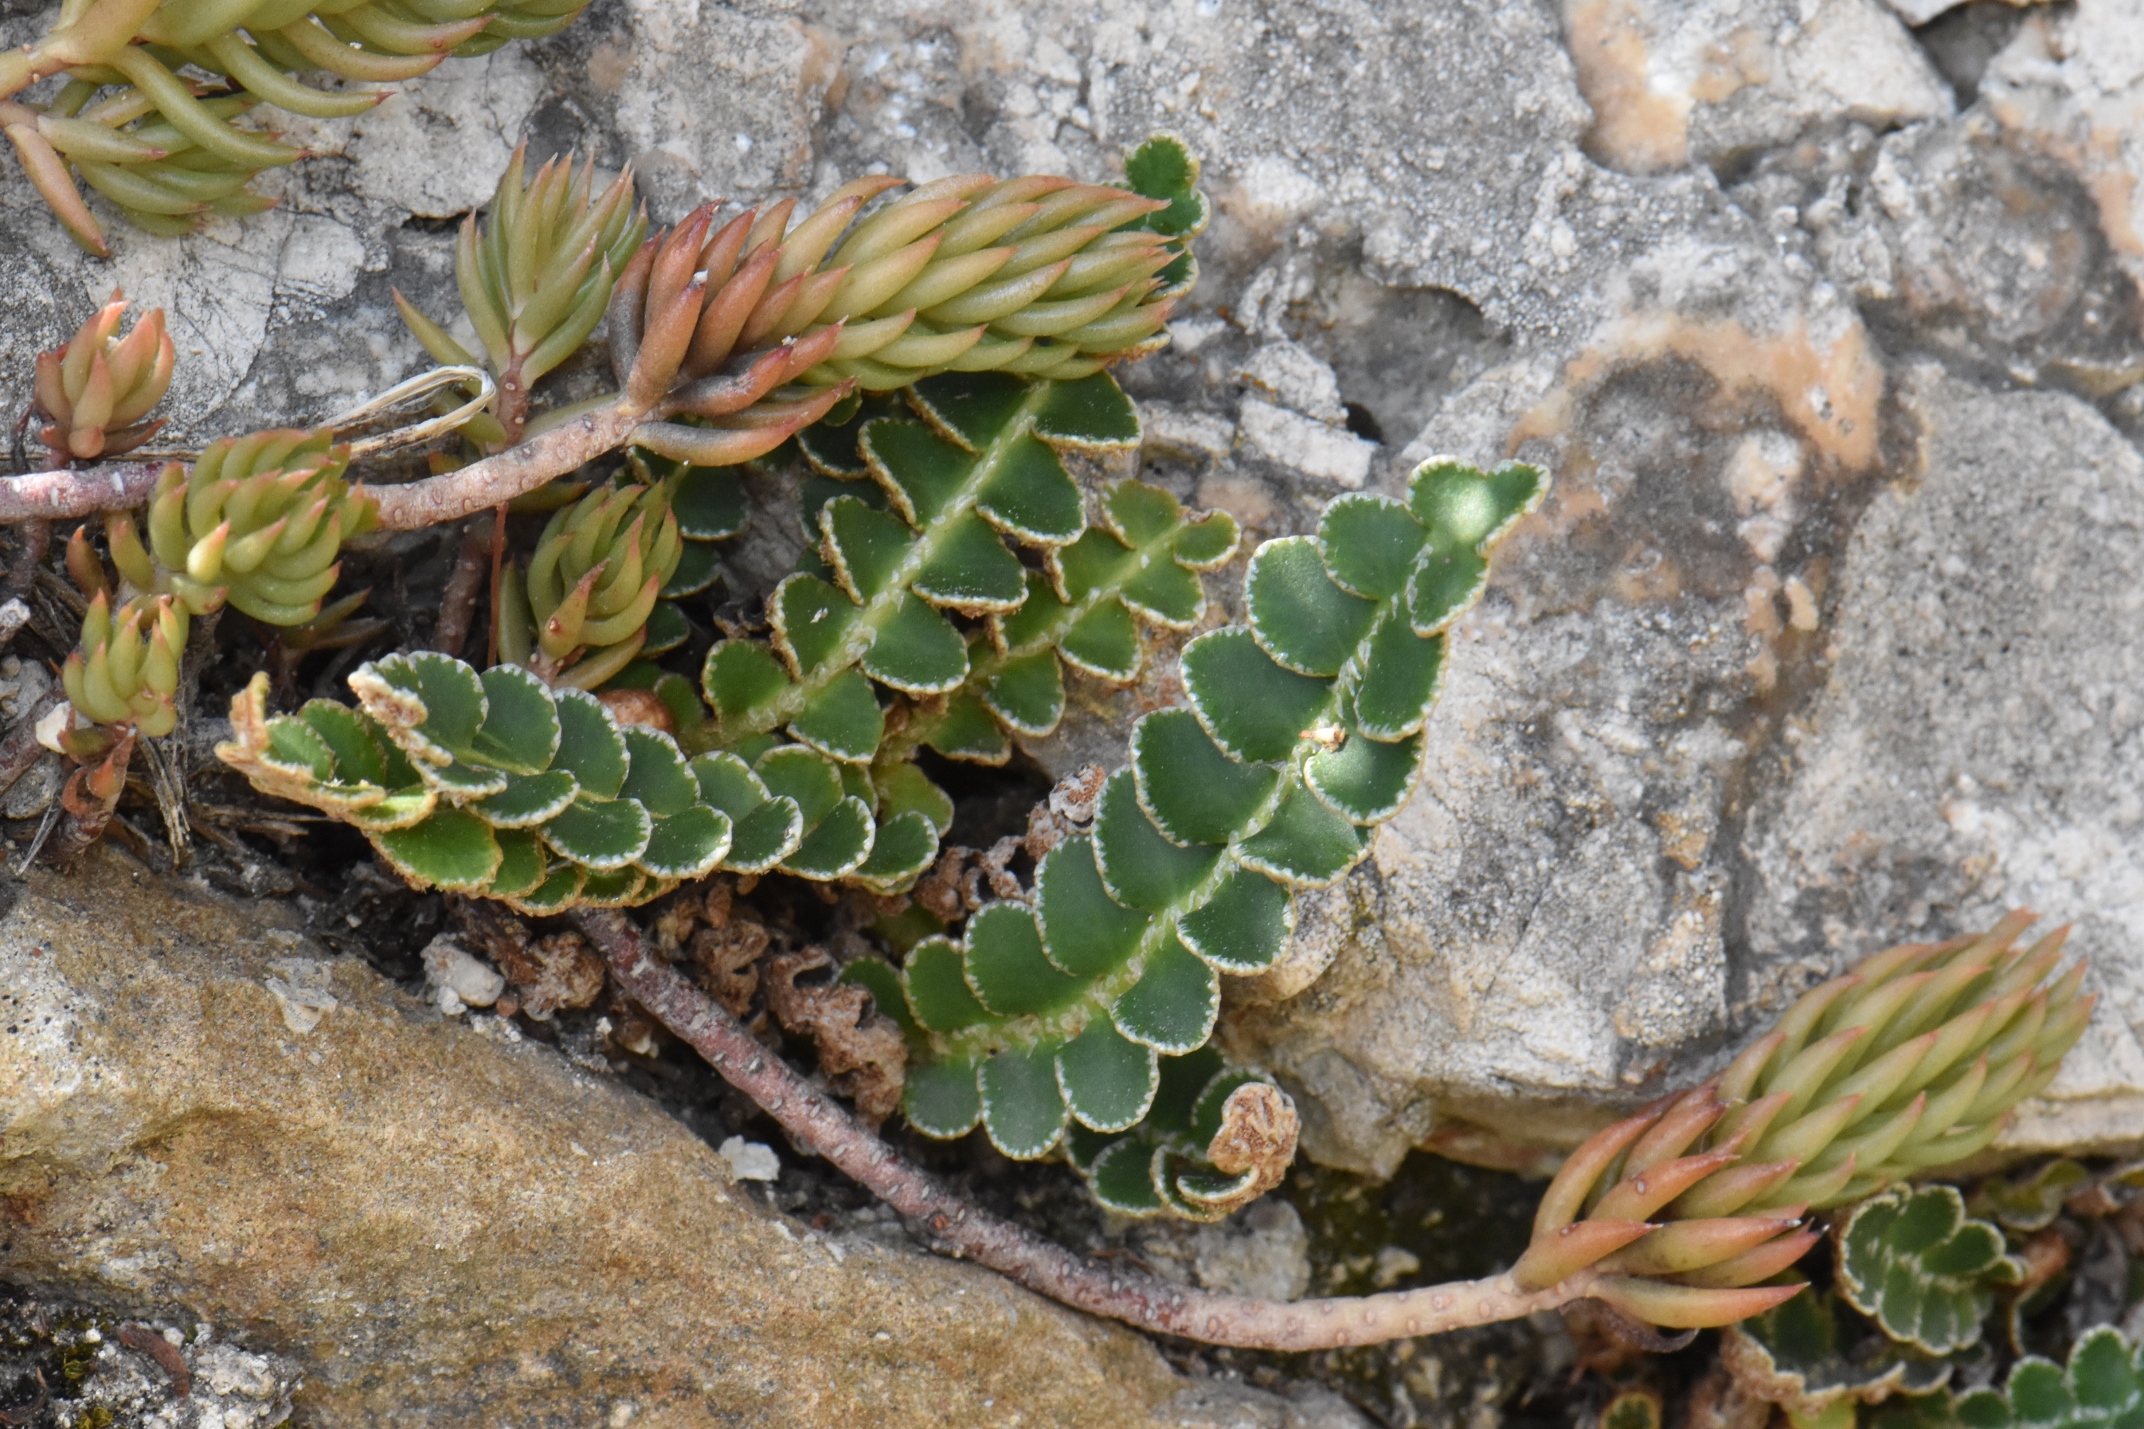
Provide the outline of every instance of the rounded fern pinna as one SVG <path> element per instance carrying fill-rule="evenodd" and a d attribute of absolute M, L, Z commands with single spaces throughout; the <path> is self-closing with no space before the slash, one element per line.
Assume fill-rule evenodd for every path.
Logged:
<path fill-rule="evenodd" d="M 1430 461 L 1414 474 L 1407 499 L 1351 497 L 1329 509 L 1319 537 L 1267 542 L 1253 558 L 1246 582 L 1249 623 L 1200 636 L 1184 649 L 1181 668 L 1191 707 L 1147 714 L 1133 730 L 1130 765 L 1108 778 L 1091 833 L 1065 839 L 1041 861 L 1033 904 L 993 903 L 972 916 L 961 939 L 926 938 L 899 971 L 861 959 L 848 969 L 911 1034 L 908 1119 L 930 1135 L 957 1136 L 980 1124 L 1001 1152 L 1026 1159 L 1050 1153 L 1076 1124 L 1070 1151 L 1103 1202 L 1125 1213 L 1214 1217 L 1238 1205 L 1252 1168 L 1224 1174 L 1202 1153 L 1235 1086 L 1171 1064 L 1206 1045 L 1219 1011 L 1219 975 L 1257 972 L 1277 958 L 1293 926 L 1293 890 L 1330 885 L 1364 857 L 1373 827 L 1396 813 L 1419 773 L 1421 728 L 1436 695 L 1447 627 L 1485 588 L 1489 549 L 1545 492 L 1542 473 L 1516 464 L 1488 474 L 1454 461 Z M 1187 1088 L 1162 1099 L 1165 1076 Z"/>

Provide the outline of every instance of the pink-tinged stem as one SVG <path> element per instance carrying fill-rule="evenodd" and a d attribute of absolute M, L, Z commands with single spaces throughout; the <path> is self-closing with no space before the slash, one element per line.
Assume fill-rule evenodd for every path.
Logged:
<path fill-rule="evenodd" d="M 751 1037 L 732 1015 L 652 954 L 631 924 L 614 910 L 584 910 L 576 916 L 580 927 L 602 950 L 623 989 L 806 1146 L 930 1232 L 940 1253 L 975 1261 L 1061 1303 L 1152 1331 L 1211 1343 L 1283 1351 L 1326 1349 L 1432 1334 L 1520 1317 L 1586 1296 L 1600 1276 L 1588 1269 L 1542 1291 L 1522 1292 L 1508 1275 L 1364 1297 L 1280 1302 L 1206 1292 L 1083 1260 L 1062 1247 L 969 1204 L 855 1121 L 846 1110 Z"/>
<path fill-rule="evenodd" d="M 621 400 L 611 403 L 458 470 L 406 484 L 368 488 L 378 502 L 382 527 L 392 530 L 412 530 L 472 515 L 504 504 L 623 445 L 645 415 L 644 409 Z"/>
<path fill-rule="evenodd" d="M 367 488 L 379 503 L 382 525 L 390 530 L 413 530 L 475 514 L 503 504 L 625 444 L 644 414 L 616 403 L 545 432 L 520 445 L 453 472 L 405 484 Z M 82 469 L 55 469 L 0 478 L 0 524 L 88 515 L 96 512 L 131 509 L 147 503 L 164 462 L 109 463 Z"/>
<path fill-rule="evenodd" d="M 164 462 L 129 462 L 105 464 L 80 470 L 61 468 L 0 478 L 0 523 L 85 516 L 105 510 L 124 510 L 146 503 Z"/>

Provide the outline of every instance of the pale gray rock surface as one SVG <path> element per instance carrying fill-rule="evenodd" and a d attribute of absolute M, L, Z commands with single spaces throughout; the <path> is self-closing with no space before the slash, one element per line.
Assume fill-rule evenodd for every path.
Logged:
<path fill-rule="evenodd" d="M 1561 12 L 1582 89 L 1596 116 L 1588 147 L 1603 161 L 1628 172 L 1666 172 L 1690 163 L 1713 164 L 1796 141 L 1812 123 L 1842 117 L 1883 125 L 1946 117 L 1953 111 L 1954 94 L 1882 0 L 1565 0 Z"/>
<path fill-rule="evenodd" d="M 1824 964 L 1859 928 L 1925 925 L 1939 915 L 1967 927 L 2023 906 L 2075 927 L 2069 946 L 2086 957 L 2108 1012 L 2010 1143 L 2050 1151 L 2130 1141 L 2144 1112 L 2144 1053 L 2132 1029 L 2144 1026 L 2144 902 L 2144 646 L 2107 632 L 2134 630 L 2144 611 L 2137 552 L 2144 547 L 2144 458 L 2095 412 L 2068 395 L 2019 393 L 1996 397 L 1925 366 L 1905 374 L 1900 400 L 1917 429 L 1910 475 L 1870 503 L 1844 556 L 1823 691 L 1785 727 L 1765 793 L 1754 802 L 1743 840 L 1753 874 L 1746 922 L 1757 982 L 1795 977 L 1804 961 Z"/>

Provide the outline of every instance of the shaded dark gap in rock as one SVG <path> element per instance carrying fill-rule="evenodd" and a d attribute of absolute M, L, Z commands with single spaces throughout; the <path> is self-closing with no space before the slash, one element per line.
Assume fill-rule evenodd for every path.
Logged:
<path fill-rule="evenodd" d="M 1939 15 L 1911 31 L 1935 67 L 1952 86 L 1961 109 L 1977 101 L 1980 83 L 1994 57 L 2008 44 L 2026 18 L 2027 10 L 1999 0 L 1970 0 Z"/>

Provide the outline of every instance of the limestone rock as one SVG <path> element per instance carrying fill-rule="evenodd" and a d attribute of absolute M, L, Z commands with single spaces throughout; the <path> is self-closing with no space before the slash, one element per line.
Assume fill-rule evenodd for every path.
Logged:
<path fill-rule="evenodd" d="M 1878 125 L 1949 116 L 1953 102 L 1949 88 L 1882 0 L 1820 0 L 1813 4 L 1774 0 L 1564 0 L 1563 12 L 1579 82 L 1596 116 L 1589 146 L 1602 161 L 1629 173 L 1662 172 L 1693 162 L 1713 163 L 1792 141 L 1813 121 L 1842 115 Z"/>
<path fill-rule="evenodd" d="M 1892 482 L 1875 489 L 1833 564 L 1778 576 L 1732 499 L 1766 463 L 1752 436 L 1676 453 L 1667 425 L 1634 390 L 1582 425 L 1596 463 L 1589 485 L 1565 489 L 1516 541 L 1490 602 L 1460 627 L 1443 703 L 1430 726 L 1427 788 L 1382 834 L 1348 901 L 1311 905 L 1310 932 L 1342 943 L 1326 975 L 1288 1003 L 1242 995 L 1230 1036 L 1304 1090 L 1305 1145 L 1322 1160 L 1385 1172 L 1412 1142 L 1482 1126 L 1507 1138 L 1568 1139 L 1622 1096 L 1697 1079 L 1736 1035 L 1851 958 L 1900 942 L 1981 926 L 2012 905 L 2079 924 L 2073 942 L 2107 996 L 2062 1079 L 2005 1134 L 2008 1149 L 2133 1145 L 2144 1133 L 2144 1057 L 2135 1036 L 2144 865 L 2132 832 L 2144 789 L 2132 751 L 2144 719 L 2144 663 L 2107 632 L 2132 628 L 2143 582 L 2135 533 L 2144 523 L 2144 461 L 2103 418 L 2072 397 L 1998 393 L 1918 371 L 1904 393 L 1917 433 Z M 1807 508 L 1811 477 L 1783 461 L 1772 510 Z M 1794 687 L 1809 693 L 1783 720 L 1762 709 Z M 1676 454 L 1716 485 L 1663 474 Z M 1616 553 L 1588 577 L 1585 548 Z M 1786 550 L 1810 539 L 1797 520 Z"/>
<path fill-rule="evenodd" d="M 1373 445 L 1339 427 L 1256 397 L 1247 395 L 1240 408 L 1239 427 L 1247 446 L 1265 459 L 1344 489 L 1359 489 L 1369 475 Z"/>
<path fill-rule="evenodd" d="M 1221 1224 L 1199 1227 L 1196 1237 L 1195 1270 L 1201 1284 L 1209 1289 L 1273 1300 L 1290 1301 L 1302 1298 L 1308 1290 L 1311 1272 L 1306 1229 L 1295 1206 L 1270 1195 L 1252 1204 L 1242 1215 Z"/>
<path fill-rule="evenodd" d="M 1278 341 L 1261 345 L 1237 371 L 1236 376 L 1273 403 L 1329 425 L 1344 425 L 1345 413 L 1334 369 L 1296 342 Z"/>
<path fill-rule="evenodd" d="M 1795 978 L 1803 964 L 1833 958 L 1848 929 L 1974 926 L 2022 905 L 2075 928 L 2069 946 L 2088 959 L 2102 1000 L 2087 1041 L 2005 1139 L 2015 1149 L 2076 1150 L 2132 1142 L 2144 1117 L 2144 1052 L 2134 1030 L 2144 1015 L 2144 864 L 2135 830 L 2144 813 L 2144 650 L 2104 632 L 2133 626 L 2144 606 L 2138 551 L 2144 531 L 2144 458 L 2084 404 L 2059 394 L 1991 395 L 1927 367 L 1911 373 L 1903 403 L 1918 427 L 1913 481 L 1882 492 L 1865 513 L 1842 563 L 1825 688 L 1787 728 L 1776 773 L 1746 821 L 1752 990 Z"/>
<path fill-rule="evenodd" d="M 2074 6 L 2033 8 L 1982 79 L 1982 99 L 1994 116 L 2047 159 L 2071 171 L 2098 202 L 2101 230 L 2131 277 L 2144 281 L 2144 197 L 2135 178 L 2144 164 L 2144 52 L 2137 44 L 2136 12 L 2122 0 L 2081 0 Z"/>
<path fill-rule="evenodd" d="M 34 873 L 0 924 L 0 1275 L 32 1292 L 106 1304 L 126 1313 L 176 1304 L 221 1326 L 244 1326 L 243 1349 L 286 1356 L 305 1379 L 294 1401 L 305 1424 L 633 1423 L 1192 1425 L 1351 1429 L 1363 1422 L 1330 1395 L 1291 1400 L 1179 1379 L 1139 1336 L 1039 1300 L 995 1275 L 862 1232 L 818 1233 L 769 1211 L 713 1150 L 650 1104 L 536 1044 L 483 1038 L 388 985 L 355 959 L 324 960 L 336 1005 L 305 1033 L 293 1030 L 267 984 L 302 941 L 273 904 L 246 908 L 140 872 L 107 848 L 71 877 Z"/>

